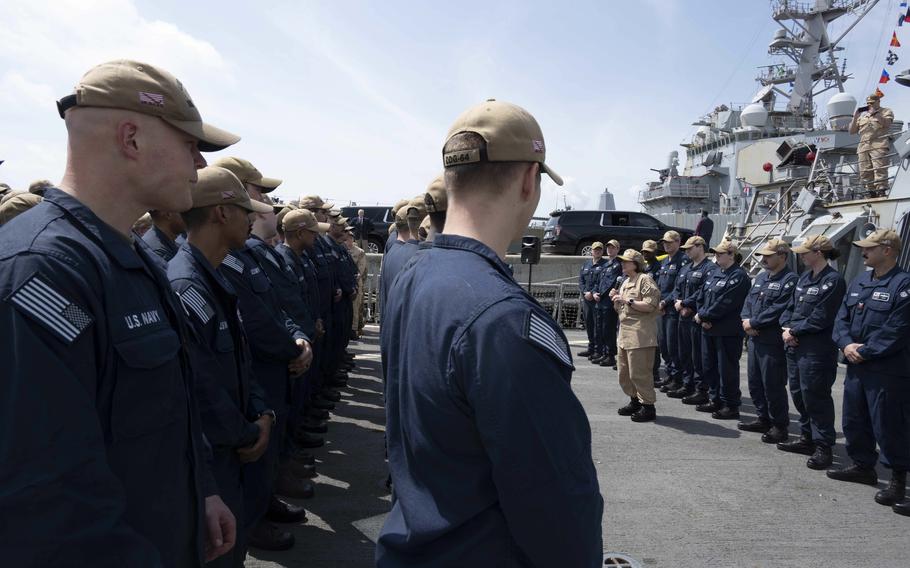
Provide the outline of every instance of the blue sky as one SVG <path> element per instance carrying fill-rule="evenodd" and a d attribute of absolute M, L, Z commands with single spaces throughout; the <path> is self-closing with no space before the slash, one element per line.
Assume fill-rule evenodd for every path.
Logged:
<path fill-rule="evenodd" d="M 70 91 L 83 72 L 96 63 L 127 56 L 166 67 L 183 81 L 207 121 L 242 135 L 243 141 L 223 153 L 249 158 L 264 174 L 286 180 L 276 193 L 287 200 L 314 192 L 342 203 L 385 204 L 420 193 L 441 170 L 440 148 L 449 125 L 462 110 L 489 97 L 515 102 L 531 111 L 541 124 L 548 146 L 548 161 L 568 182 L 562 189 L 545 181 L 539 215 L 565 200 L 576 208 L 595 206 L 603 187 L 611 188 L 619 207 L 637 209 L 636 190 L 693 129 L 691 122 L 718 104 L 747 102 L 757 88 L 755 67 L 770 63 L 766 47 L 776 29 L 767 0 L 670 0 L 557 2 L 244 2 L 108 0 L 4 0 L 0 5 L 0 124 L 0 179 L 20 190 L 39 177 L 59 181 L 64 164 L 65 132 L 53 102 Z M 846 43 L 848 71 L 857 76 L 847 86 L 859 99 L 874 88 L 887 48 L 879 39 L 893 30 L 899 2 L 882 0 Z M 884 105 L 910 112 L 910 91 L 890 83 Z M 910 27 L 905 27 L 907 54 L 893 69 L 910 68 Z"/>

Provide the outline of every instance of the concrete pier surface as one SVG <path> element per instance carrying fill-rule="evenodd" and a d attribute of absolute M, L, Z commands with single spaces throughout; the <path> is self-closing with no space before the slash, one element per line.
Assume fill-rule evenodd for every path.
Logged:
<path fill-rule="evenodd" d="M 625 554 L 644 568 L 708 567 L 848 567 L 905 568 L 910 565 L 910 518 L 897 515 L 872 500 L 877 488 L 829 480 L 823 472 L 806 469 L 804 456 L 784 453 L 760 441 L 760 435 L 737 430 L 735 421 L 718 421 L 659 393 L 657 403 L 658 421 L 639 425 L 615 413 L 628 400 L 619 388 L 616 371 L 577 358 L 572 386 L 587 410 L 593 433 L 593 454 L 605 503 L 603 530 L 605 550 Z M 296 502 L 307 507 L 309 523 L 289 527 L 298 542 L 291 551 L 270 553 L 252 550 L 247 567 L 372 567 L 374 542 L 389 505 L 383 447 L 384 418 L 378 348 L 378 328 L 369 325 L 364 340 L 351 345 L 359 363 L 330 423 L 326 446 L 316 450 L 319 474 L 315 499 Z M 743 417 L 754 416 L 746 385 L 745 354 L 742 365 Z M 574 355 L 584 347 L 584 331 L 567 331 Z M 834 390 L 839 431 L 843 373 L 841 368 Z M 835 465 L 845 463 L 843 439 L 839 433 Z M 890 472 L 879 467 L 879 489 L 886 486 Z M 798 432 L 795 413 L 791 406 L 791 435 Z"/>

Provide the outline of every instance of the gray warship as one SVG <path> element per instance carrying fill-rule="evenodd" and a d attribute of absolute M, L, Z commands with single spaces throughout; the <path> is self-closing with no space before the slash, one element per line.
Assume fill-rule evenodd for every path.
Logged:
<path fill-rule="evenodd" d="M 712 212 L 716 226 L 714 242 L 725 236 L 736 242 L 743 252 L 743 263 L 756 272 L 751 252 L 777 236 L 795 245 L 814 235 L 825 234 L 841 252 L 837 267 L 849 280 L 864 269 L 861 256 L 850 243 L 878 228 L 895 228 L 905 243 L 910 242 L 910 173 L 910 132 L 904 130 L 904 122 L 895 119 L 890 132 L 888 191 L 881 198 L 860 183 L 856 150 L 859 136 L 847 132 L 858 99 L 844 88 L 850 77 L 841 58 L 843 40 L 875 7 L 879 0 L 817 0 L 813 2 L 771 1 L 771 16 L 779 26 L 768 47 L 774 62 L 759 69 L 759 88 L 748 104 L 719 106 L 692 124 L 697 128 L 685 144 L 685 163 L 681 165 L 679 151 L 671 152 L 664 168 L 658 169 L 660 180 L 649 182 L 638 196 L 643 210 L 670 224 L 691 226 L 702 208 Z M 834 38 L 829 34 L 830 26 L 836 19 L 847 26 Z M 910 246 L 905 248 L 899 262 L 904 269 L 910 268 Z M 817 112 L 816 104 L 826 99 L 824 116 Z M 898 76 L 896 82 L 907 85 L 908 71 Z"/>

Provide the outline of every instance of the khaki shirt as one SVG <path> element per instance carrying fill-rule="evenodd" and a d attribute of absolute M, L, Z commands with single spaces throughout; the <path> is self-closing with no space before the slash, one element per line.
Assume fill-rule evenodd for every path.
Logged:
<path fill-rule="evenodd" d="M 894 118 L 893 110 L 882 107 L 873 115 L 866 111 L 862 112 L 856 119 L 856 123 L 860 137 L 860 141 L 858 151 L 862 151 L 875 148 L 889 147 L 889 139 L 883 136 L 888 133 Z"/>
<path fill-rule="evenodd" d="M 619 290 L 619 296 L 622 300 L 622 305 L 617 309 L 620 323 L 617 341 L 618 348 L 631 349 L 657 346 L 657 320 L 659 313 L 657 309 L 660 299 L 660 292 L 656 284 L 650 275 L 643 273 L 639 273 L 623 282 Z M 630 298 L 636 301 L 646 302 L 652 305 L 655 309 L 647 313 L 631 307 L 626 303 Z"/>

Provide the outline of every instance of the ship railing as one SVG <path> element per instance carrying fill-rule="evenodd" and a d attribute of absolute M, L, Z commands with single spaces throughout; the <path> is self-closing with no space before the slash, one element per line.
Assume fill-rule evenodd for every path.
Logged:
<path fill-rule="evenodd" d="M 782 192 L 778 198 L 758 222 L 753 224 L 752 228 L 747 235 L 745 235 L 739 242 L 750 242 L 751 238 L 759 228 L 764 226 L 766 220 L 774 213 L 785 197 L 789 196 L 797 185 L 802 183 L 803 180 L 794 180 L 786 190 Z M 777 234 L 776 230 L 781 223 L 789 220 L 790 214 L 793 210 L 797 208 L 797 201 L 793 199 L 793 202 L 787 210 L 780 214 L 771 227 L 765 233 L 765 235 L 772 235 Z M 759 239 L 757 243 L 753 246 L 748 255 L 743 255 L 743 260 L 739 265 L 744 266 L 764 242 L 764 239 Z M 756 195 L 750 208 L 749 214 L 751 213 L 757 202 L 758 195 Z"/>
<path fill-rule="evenodd" d="M 810 2 L 791 0 L 773 0 L 772 5 L 772 17 L 775 19 L 798 18 L 803 18 L 818 13 L 815 2 Z M 831 4 L 831 8 L 852 9 L 856 4 L 855 0 L 832 0 Z"/>
<path fill-rule="evenodd" d="M 639 202 L 649 201 L 657 199 L 672 197 L 697 199 L 703 199 L 709 197 L 710 193 L 709 188 L 696 184 L 675 184 L 667 187 L 662 187 L 655 189 L 647 189 L 639 191 Z"/>
<path fill-rule="evenodd" d="M 898 167 L 902 158 L 898 152 L 894 151 L 888 153 L 883 157 L 887 162 L 887 175 L 884 180 L 867 182 L 861 181 L 859 173 L 859 160 L 844 161 L 841 154 L 834 148 L 827 150 L 823 149 L 818 150 L 812 165 L 806 187 L 827 203 L 884 197 L 889 196 L 898 172 Z M 830 168 L 833 164 L 829 164 L 827 159 L 829 154 L 836 156 L 840 159 L 837 165 L 848 170 L 831 174 Z M 895 134 L 888 132 L 877 139 L 892 139 Z M 885 189 L 878 188 L 882 181 L 885 183 Z"/>

